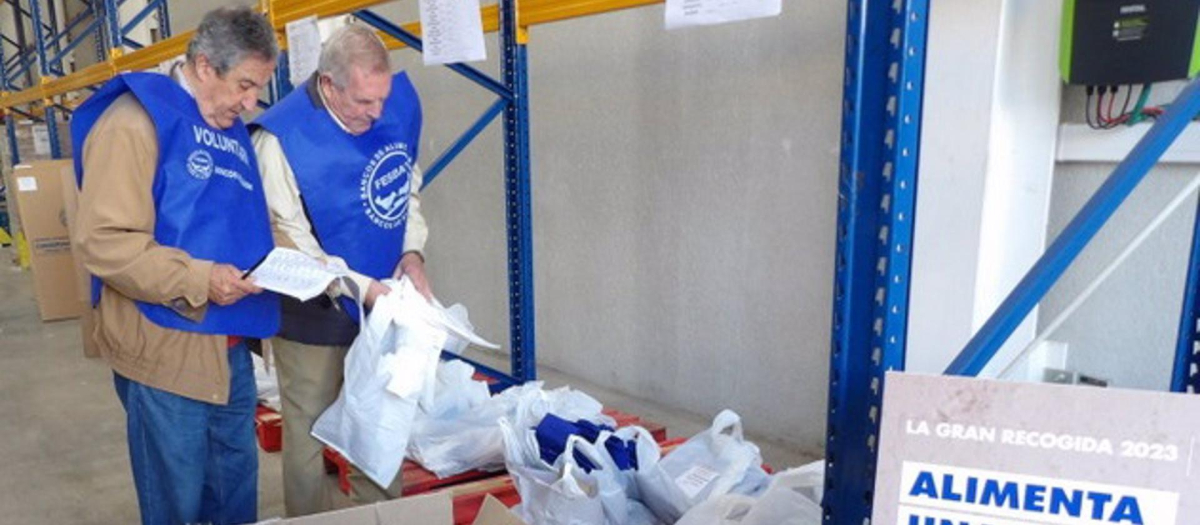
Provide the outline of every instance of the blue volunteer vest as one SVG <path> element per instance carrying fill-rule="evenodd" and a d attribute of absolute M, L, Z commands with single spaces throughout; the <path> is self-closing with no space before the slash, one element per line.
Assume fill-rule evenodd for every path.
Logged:
<path fill-rule="evenodd" d="M 158 244 L 184 250 L 193 258 L 228 264 L 244 269 L 252 267 L 274 247 L 266 204 L 257 165 L 246 128 L 239 120 L 228 130 L 215 129 L 204 122 L 194 98 L 165 74 L 129 73 L 117 76 L 90 97 L 74 114 L 71 124 L 77 182 L 82 186 L 85 178 L 82 161 L 85 139 L 100 116 L 118 97 L 128 92 L 135 96 L 154 122 L 159 146 L 158 166 L 152 189 L 156 212 L 154 238 Z M 279 303 L 276 294 L 249 295 L 228 307 L 210 303 L 203 321 L 195 322 L 162 305 L 137 302 L 140 312 L 157 325 L 167 328 L 197 333 L 265 338 L 274 335 L 279 325 Z M 93 305 L 98 302 L 100 294 L 99 280 L 93 278 Z"/>
<path fill-rule="evenodd" d="M 251 127 L 262 127 L 277 137 L 292 170 L 317 239 L 326 253 L 343 258 L 351 269 L 376 279 L 389 278 L 402 256 L 413 170 L 416 165 L 422 116 L 417 93 L 404 72 L 393 76 L 391 90 L 380 117 L 367 132 L 355 137 L 343 130 L 314 96 L 315 89 L 297 89 L 256 119 Z M 342 297 L 344 311 L 357 321 L 359 308 L 351 299 Z"/>

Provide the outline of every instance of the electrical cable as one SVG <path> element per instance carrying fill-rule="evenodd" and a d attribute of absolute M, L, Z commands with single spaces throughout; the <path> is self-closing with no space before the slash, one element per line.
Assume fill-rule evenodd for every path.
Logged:
<path fill-rule="evenodd" d="M 1103 112 L 1105 95 L 1107 94 L 1107 86 L 1098 86 L 1098 96 L 1096 106 L 1097 122 L 1100 129 L 1105 129 L 1108 124 Z"/>
<path fill-rule="evenodd" d="M 1108 103 L 1105 121 L 1107 126 L 1106 129 L 1112 129 L 1116 124 L 1116 119 L 1113 115 L 1114 104 L 1117 97 L 1118 91 L 1117 86 L 1111 86 L 1111 96 Z"/>
<path fill-rule="evenodd" d="M 1132 112 L 1131 120 L 1129 122 L 1130 125 L 1138 124 L 1146 119 L 1147 117 L 1144 113 L 1148 99 L 1152 89 L 1152 83 L 1144 83 L 1137 102 Z"/>
<path fill-rule="evenodd" d="M 1122 107 L 1121 113 L 1118 118 L 1121 124 L 1127 122 L 1130 117 L 1129 114 L 1129 105 L 1132 100 L 1132 93 L 1135 86 L 1131 84 L 1126 86 L 1127 90 L 1125 100 Z"/>
<path fill-rule="evenodd" d="M 1085 111 L 1085 118 L 1089 128 L 1095 130 L 1099 129 L 1092 116 L 1092 111 L 1091 109 L 1092 105 L 1091 101 L 1095 93 L 1095 86 L 1089 84 L 1086 88 L 1086 99 L 1084 107 Z"/>

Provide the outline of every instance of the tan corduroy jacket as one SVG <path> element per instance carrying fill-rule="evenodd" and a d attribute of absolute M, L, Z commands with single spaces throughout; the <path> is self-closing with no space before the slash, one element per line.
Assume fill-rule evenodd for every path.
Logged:
<path fill-rule="evenodd" d="M 89 272 L 104 281 L 94 336 L 104 357 L 115 372 L 132 380 L 185 397 L 216 404 L 227 404 L 230 385 L 226 337 L 200 334 L 164 328 L 144 317 L 133 300 L 165 305 L 190 318 L 200 320 L 207 309 L 209 277 L 213 262 L 194 259 L 182 250 L 158 245 L 154 239 L 156 211 L 152 191 L 159 153 L 155 127 L 148 113 L 132 95 L 124 94 L 105 110 L 89 133 L 81 152 L 85 174 L 76 226 L 76 248 Z"/>

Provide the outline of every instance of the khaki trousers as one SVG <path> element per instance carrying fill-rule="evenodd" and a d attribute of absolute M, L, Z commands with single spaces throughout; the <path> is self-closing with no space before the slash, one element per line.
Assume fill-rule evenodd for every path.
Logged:
<path fill-rule="evenodd" d="M 314 422 L 337 398 L 343 381 L 343 364 L 348 347 L 312 346 L 276 338 L 273 342 L 273 346 L 282 407 L 283 427 L 282 472 L 286 515 L 290 517 L 312 514 L 332 510 L 333 504 L 331 482 L 325 471 L 322 454 L 325 445 L 310 435 Z"/>

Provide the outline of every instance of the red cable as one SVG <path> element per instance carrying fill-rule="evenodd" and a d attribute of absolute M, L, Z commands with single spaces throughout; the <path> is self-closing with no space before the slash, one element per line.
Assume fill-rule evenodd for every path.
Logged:
<path fill-rule="evenodd" d="M 1114 104 L 1117 97 L 1117 90 L 1112 91 L 1112 96 L 1109 101 L 1107 112 L 1108 116 L 1106 120 L 1107 120 L 1109 124 L 1114 124 L 1116 119 L 1112 116 Z"/>

